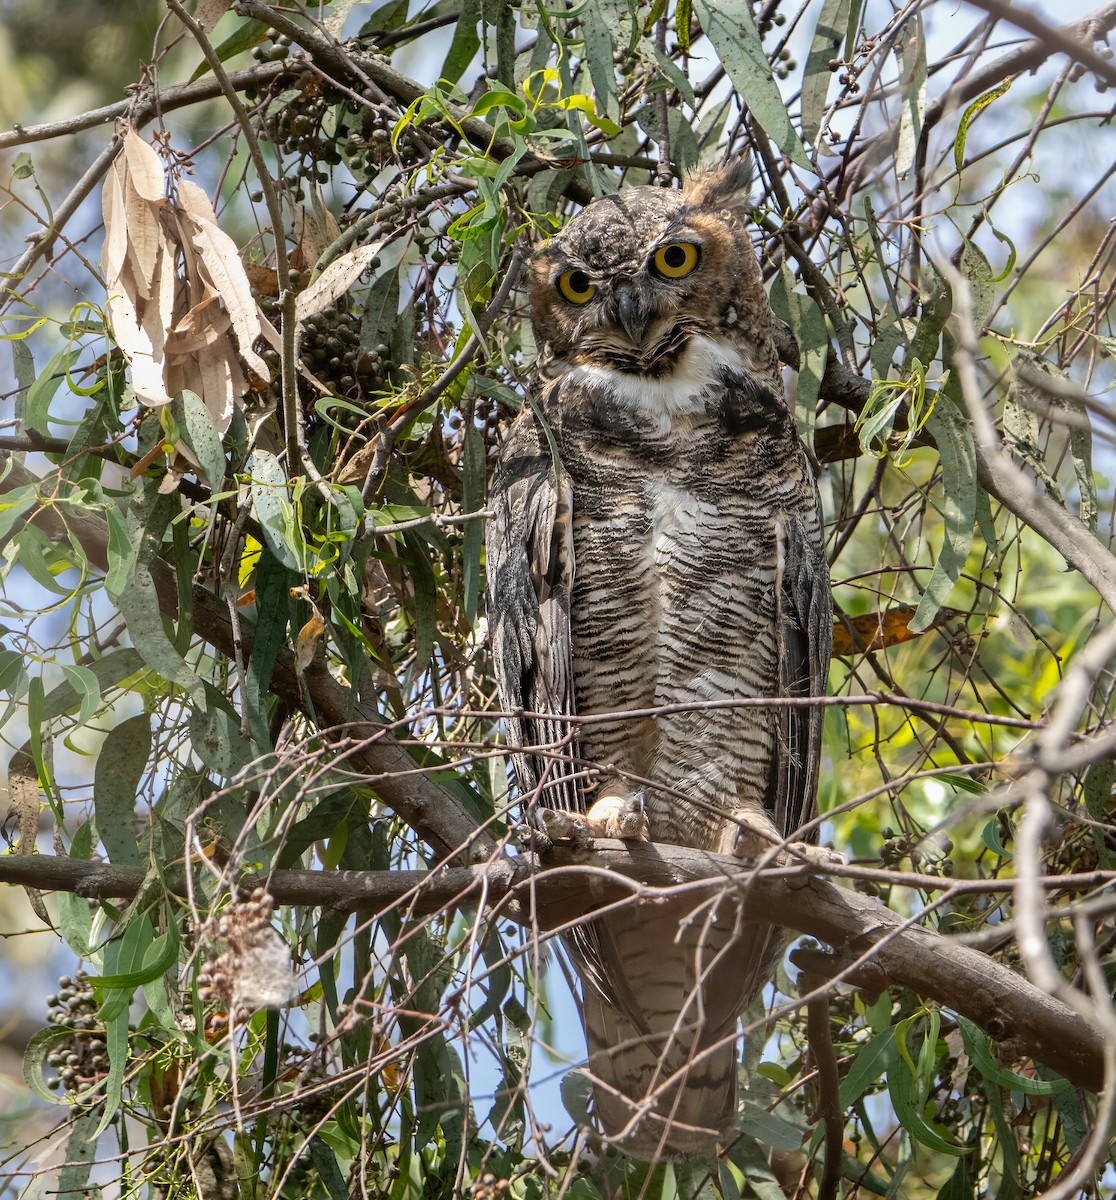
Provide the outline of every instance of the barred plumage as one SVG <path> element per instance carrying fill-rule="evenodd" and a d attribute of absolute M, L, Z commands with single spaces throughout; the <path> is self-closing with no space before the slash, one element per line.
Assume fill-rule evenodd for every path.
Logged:
<path fill-rule="evenodd" d="M 706 702 L 823 694 L 829 658 L 831 603 L 814 476 L 783 394 L 768 306 L 746 228 L 746 173 L 738 164 L 694 177 L 678 192 L 640 187 L 597 201 L 541 249 L 531 267 L 531 298 L 542 380 L 540 404 L 526 406 L 509 433 L 493 483 L 488 541 L 489 619 L 503 707 L 535 714 L 509 722 L 519 786 L 529 804 L 581 814 L 578 824 L 597 834 L 621 834 L 752 857 L 792 834 L 812 813 L 820 758 L 821 710 L 815 706 L 736 708 Z M 683 898 L 647 911 L 634 905 L 595 921 L 566 940 L 584 984 L 583 1011 L 598 1119 L 606 1136 L 643 1157 L 708 1150 L 734 1121 L 736 1019 L 771 977 L 786 938 L 772 927 L 742 924 L 737 903 L 726 895 L 712 905 Z M 679 710 L 572 726 L 564 717 L 649 709 L 683 705 Z M 585 761 L 598 770 L 586 783 Z"/>

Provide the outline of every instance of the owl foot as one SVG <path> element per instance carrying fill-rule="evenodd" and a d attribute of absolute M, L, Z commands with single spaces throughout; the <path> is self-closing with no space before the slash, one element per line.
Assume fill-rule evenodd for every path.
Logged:
<path fill-rule="evenodd" d="M 831 849 L 804 842 L 793 842 L 788 845 L 786 853 L 782 856 L 785 864 L 803 863 L 811 868 L 811 874 L 825 874 L 832 868 L 846 865 L 848 860 L 844 854 Z M 810 876 L 803 876 L 801 881 L 804 885 Z"/>
<path fill-rule="evenodd" d="M 761 824 L 748 815 L 738 812 L 733 815 L 733 823 L 723 840 L 721 852 L 730 854 L 742 860 L 758 860 L 773 848 L 772 829 Z M 727 847 L 723 841 L 728 841 Z"/>
<path fill-rule="evenodd" d="M 605 794 L 599 797 L 590 809 L 585 819 L 592 836 L 625 840 L 650 841 L 649 826 L 644 806 L 644 796 L 641 790 L 631 795 Z"/>
<path fill-rule="evenodd" d="M 569 842 L 578 847 L 586 847 L 591 841 L 593 835 L 588 826 L 584 815 L 560 809 L 540 808 L 534 812 L 534 821 L 540 833 L 548 840 Z"/>

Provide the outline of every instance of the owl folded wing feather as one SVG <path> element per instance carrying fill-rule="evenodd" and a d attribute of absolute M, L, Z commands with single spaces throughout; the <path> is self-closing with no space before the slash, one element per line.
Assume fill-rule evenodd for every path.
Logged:
<path fill-rule="evenodd" d="M 507 439 L 489 502 L 494 514 L 487 530 L 488 620 L 496 674 L 504 707 L 518 711 L 508 718 L 507 727 L 519 788 L 525 801 L 580 812 L 584 806 L 576 778 L 578 753 L 572 723 L 566 719 L 574 714 L 570 618 L 570 597 L 574 567 L 571 522 L 572 490 L 531 409 L 516 420 Z"/>
<path fill-rule="evenodd" d="M 824 553 L 816 539 L 811 539 L 800 517 L 789 520 L 785 533 L 784 558 L 778 598 L 779 628 L 779 695 L 789 698 L 821 697 L 826 694 L 832 635 L 832 598 Z M 786 706 L 781 723 L 780 760 L 775 775 L 776 794 L 772 818 L 777 828 L 789 836 L 813 813 L 821 759 L 824 710 L 820 705 Z M 815 830 L 809 840 L 817 840 Z"/>

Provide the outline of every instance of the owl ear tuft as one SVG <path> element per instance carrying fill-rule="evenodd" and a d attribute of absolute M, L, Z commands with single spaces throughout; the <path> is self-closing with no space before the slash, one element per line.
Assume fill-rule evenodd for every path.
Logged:
<path fill-rule="evenodd" d="M 750 193 L 753 180 L 752 162 L 750 155 L 694 172 L 683 183 L 683 193 L 688 204 L 699 205 L 713 211 L 727 209 L 740 218 L 744 218 L 751 207 Z"/>

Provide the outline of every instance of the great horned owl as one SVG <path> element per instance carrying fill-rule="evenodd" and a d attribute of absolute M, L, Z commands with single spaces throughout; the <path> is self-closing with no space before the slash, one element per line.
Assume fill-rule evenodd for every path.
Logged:
<path fill-rule="evenodd" d="M 831 645 L 832 606 L 814 475 L 783 393 L 770 313 L 746 225 L 748 170 L 738 163 L 693 176 L 680 191 L 640 187 L 595 201 L 535 254 L 529 283 L 542 393 L 512 424 L 493 483 L 487 549 L 489 622 L 503 707 L 519 714 L 507 723 L 520 791 L 549 832 L 636 837 L 750 857 L 786 840 L 813 812 L 821 748 L 821 708 L 807 705 L 732 707 L 732 701 L 823 695 Z M 787 942 L 782 930 L 741 922 L 738 899 L 727 895 L 616 908 L 565 939 L 583 984 L 582 1009 L 598 1120 L 607 1138 L 640 1157 L 708 1151 L 734 1122 L 737 1018 L 770 978 Z"/>

